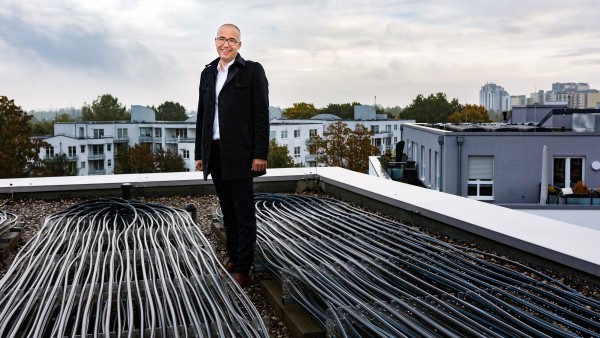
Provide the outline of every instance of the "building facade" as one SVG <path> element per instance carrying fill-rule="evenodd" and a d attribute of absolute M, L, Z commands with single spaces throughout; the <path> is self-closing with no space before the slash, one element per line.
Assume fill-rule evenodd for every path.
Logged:
<path fill-rule="evenodd" d="M 497 113 L 510 110 L 512 101 L 510 96 L 504 89 L 504 88 L 493 83 L 488 83 L 481 87 L 480 92 L 480 105 L 484 107 L 489 111 Z"/>
<path fill-rule="evenodd" d="M 419 168 L 419 177 L 424 184 L 430 188 L 456 195 L 499 204 L 518 203 L 539 203 L 541 189 L 547 189 L 548 185 L 561 188 L 574 186 L 579 180 L 591 189 L 600 188 L 600 148 L 593 145 L 600 143 L 600 114 L 563 113 L 561 109 L 549 115 L 539 116 L 540 125 L 510 124 L 468 125 L 456 126 L 444 125 L 430 126 L 415 124 L 403 124 L 403 140 L 406 144 L 406 153 L 409 159 L 415 161 Z M 592 127 L 579 129 L 579 125 L 587 125 Z M 564 124 L 573 127 L 563 129 Z M 563 119 L 570 119 L 567 124 Z"/>
<path fill-rule="evenodd" d="M 153 109 L 132 105 L 130 122 L 81 122 L 55 123 L 54 136 L 44 140 L 51 146 L 40 150 L 39 154 L 42 159 L 65 153 L 68 160 L 77 163 L 78 175 L 105 175 L 114 174 L 115 159 L 121 149 L 143 143 L 149 144 L 153 151 L 164 150 L 179 154 L 183 157 L 186 171 L 195 171 L 194 155 L 196 131 L 196 120 L 194 116 L 183 122 L 165 122 L 155 121 Z M 316 166 L 318 158 L 309 154 L 310 138 L 314 135 L 322 136 L 329 125 L 341 120 L 332 118 L 303 120 L 285 120 L 273 118 L 270 124 L 270 138 L 275 140 L 278 145 L 286 146 L 296 165 L 303 166 Z M 414 122 L 414 120 L 403 121 L 381 119 L 385 116 L 375 115 L 375 110 L 370 114 L 362 108 L 359 115 L 362 119 L 341 121 L 353 130 L 360 124 L 373 131 L 372 144 L 380 149 L 381 154 L 394 151 L 394 146 L 401 138 L 401 125 L 406 122 Z"/>

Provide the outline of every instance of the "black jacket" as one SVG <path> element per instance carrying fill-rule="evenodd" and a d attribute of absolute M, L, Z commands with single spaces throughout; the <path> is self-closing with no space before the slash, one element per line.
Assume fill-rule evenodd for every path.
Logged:
<path fill-rule="evenodd" d="M 268 156 L 269 136 L 269 116 L 268 83 L 263 67 L 259 63 L 244 59 L 238 54 L 235 61 L 229 68 L 227 78 L 219 94 L 219 123 L 221 146 L 221 153 L 223 168 L 223 179 L 241 179 L 264 175 L 265 172 L 254 172 L 250 169 L 254 158 L 266 160 Z M 199 100 L 196 129 L 195 160 L 203 160 L 203 172 L 205 181 L 209 173 L 209 162 L 212 140 L 215 103 L 215 87 L 219 57 L 205 67 L 201 75 L 199 90 Z"/>

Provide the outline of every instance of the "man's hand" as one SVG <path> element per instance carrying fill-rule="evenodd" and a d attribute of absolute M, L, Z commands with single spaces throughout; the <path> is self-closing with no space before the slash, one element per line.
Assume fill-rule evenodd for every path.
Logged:
<path fill-rule="evenodd" d="M 198 171 L 202 171 L 202 160 L 196 160 L 195 165 L 196 170 Z"/>
<path fill-rule="evenodd" d="M 258 172 L 265 171 L 267 167 L 267 160 L 261 159 L 253 159 L 252 163 L 252 167 L 251 170 L 254 171 Z"/>

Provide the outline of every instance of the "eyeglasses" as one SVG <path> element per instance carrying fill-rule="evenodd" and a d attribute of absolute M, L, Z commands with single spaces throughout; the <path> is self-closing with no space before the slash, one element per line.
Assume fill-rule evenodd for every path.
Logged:
<path fill-rule="evenodd" d="M 222 37 L 219 37 L 215 38 L 215 40 L 219 45 L 223 45 L 226 41 L 229 46 L 236 45 L 239 41 L 233 38 L 227 38 L 220 36 Z"/>

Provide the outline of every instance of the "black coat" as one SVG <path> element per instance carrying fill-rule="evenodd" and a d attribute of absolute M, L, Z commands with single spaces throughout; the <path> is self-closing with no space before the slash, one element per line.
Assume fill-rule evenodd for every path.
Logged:
<path fill-rule="evenodd" d="M 219 125 L 221 145 L 221 154 L 223 169 L 223 179 L 229 180 L 250 178 L 256 176 L 263 175 L 267 172 L 253 172 L 251 168 L 253 159 L 262 159 L 267 160 L 269 143 L 269 116 L 268 83 L 264 69 L 259 63 L 244 59 L 238 54 L 235 61 L 229 68 L 227 78 L 219 94 Z M 205 181 L 209 173 L 209 162 L 212 140 L 215 103 L 215 90 L 218 58 L 205 67 L 201 75 L 199 90 L 199 100 L 196 129 L 195 160 L 202 160 L 203 173 Z"/>

